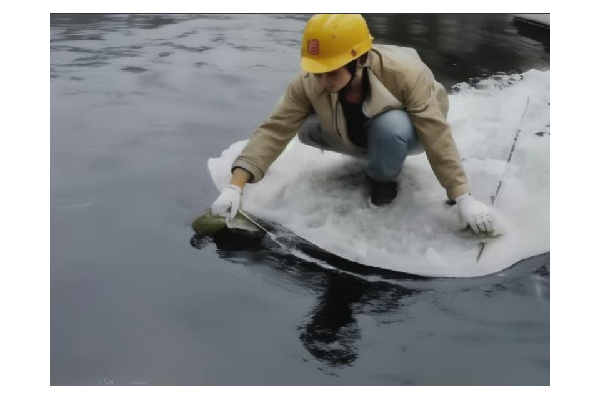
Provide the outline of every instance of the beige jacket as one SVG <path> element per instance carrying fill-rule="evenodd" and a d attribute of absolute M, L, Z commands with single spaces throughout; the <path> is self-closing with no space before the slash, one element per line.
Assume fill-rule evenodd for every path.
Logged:
<path fill-rule="evenodd" d="M 375 45 L 371 50 L 364 65 L 359 65 L 368 75 L 371 90 L 363 104 L 363 113 L 371 118 L 391 109 L 403 109 L 409 114 L 425 151 L 433 171 L 441 185 L 446 189 L 449 198 L 453 199 L 469 191 L 467 179 L 449 125 L 446 120 L 449 104 L 447 94 L 442 85 L 435 81 L 432 72 L 421 60 L 414 49 L 388 45 Z M 258 128 L 240 155 L 233 163 L 232 169 L 240 167 L 252 174 L 250 182 L 255 183 L 261 180 L 269 167 L 278 157 L 306 119 L 312 112 L 316 113 L 322 128 L 324 138 L 331 148 L 342 153 L 364 157 L 364 151 L 349 140 L 344 114 L 337 94 L 331 94 L 323 89 L 312 74 L 300 73 L 291 83 L 270 116 Z"/>

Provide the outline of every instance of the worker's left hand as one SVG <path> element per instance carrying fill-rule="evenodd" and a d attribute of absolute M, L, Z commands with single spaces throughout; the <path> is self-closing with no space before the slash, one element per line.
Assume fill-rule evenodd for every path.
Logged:
<path fill-rule="evenodd" d="M 495 228 L 495 220 L 493 211 L 490 207 L 475 199 L 469 192 L 455 199 L 458 206 L 459 216 L 463 225 L 467 224 L 473 230 L 475 234 L 482 233 L 490 234 L 494 232 Z"/>

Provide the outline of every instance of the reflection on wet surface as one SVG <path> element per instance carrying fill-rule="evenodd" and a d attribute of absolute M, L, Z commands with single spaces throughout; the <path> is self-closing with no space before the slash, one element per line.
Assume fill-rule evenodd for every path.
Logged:
<path fill-rule="evenodd" d="M 422 279 L 367 268 L 333 257 L 301 242 L 287 241 L 287 249 L 269 240 L 245 241 L 225 237 L 209 239 L 192 235 L 189 222 L 211 203 L 218 194 L 206 170 L 206 159 L 218 155 L 234 141 L 244 140 L 270 111 L 298 67 L 298 45 L 307 15 L 180 15 L 52 14 L 51 19 L 51 314 L 51 380 L 53 385 L 126 384 L 133 382 L 186 385 L 253 384 L 374 385 L 549 384 L 549 306 L 550 290 L 549 253 L 526 261 L 490 277 L 467 279 Z M 549 30 L 520 24 L 508 15 L 378 15 L 365 15 L 377 42 L 415 47 L 447 89 L 457 82 L 475 82 L 486 75 L 549 68 Z"/>
<path fill-rule="evenodd" d="M 190 242 L 193 247 L 201 249 L 213 242 L 217 247 L 219 256 L 225 259 L 250 265 L 269 259 L 272 268 L 282 269 L 289 277 L 299 281 L 301 285 L 313 288 L 322 292 L 310 314 L 310 318 L 304 326 L 299 327 L 301 342 L 312 355 L 329 366 L 336 367 L 350 366 L 358 357 L 359 350 L 356 341 L 360 336 L 360 329 L 354 316 L 356 312 L 374 315 L 384 315 L 397 312 L 401 305 L 402 298 L 419 292 L 419 290 L 405 288 L 396 283 L 389 283 L 383 280 L 373 282 L 344 268 L 348 263 L 339 258 L 340 263 L 331 262 L 331 266 L 338 269 L 331 271 L 324 270 L 318 263 L 307 261 L 295 256 L 267 238 L 253 237 L 242 238 L 225 234 L 211 238 L 194 234 Z M 366 276 L 374 273 L 363 267 Z M 395 274 L 398 278 L 405 274 Z"/>
<path fill-rule="evenodd" d="M 295 236 L 285 242 L 286 248 L 264 236 L 252 236 L 242 237 L 224 231 L 214 237 L 195 235 L 189 240 L 192 247 L 200 250 L 212 244 L 216 245 L 219 256 L 232 262 L 240 262 L 250 267 L 268 260 L 269 267 L 284 271 L 289 278 L 300 281 L 300 285 L 312 288 L 321 292 L 314 307 L 310 312 L 306 324 L 299 327 L 301 342 L 310 354 L 332 368 L 328 373 L 337 377 L 335 369 L 351 366 L 359 357 L 360 350 L 357 341 L 362 337 L 356 314 L 373 316 L 384 324 L 400 323 L 415 317 L 410 314 L 411 297 L 420 294 L 430 293 L 434 296 L 432 302 L 439 311 L 457 320 L 472 324 L 506 330 L 518 330 L 524 334 L 517 340 L 521 343 L 545 341 L 550 333 L 544 333 L 547 321 L 543 320 L 514 319 L 510 316 L 488 315 L 490 306 L 504 293 L 535 298 L 540 304 L 548 305 L 550 292 L 549 281 L 549 253 L 522 261 L 507 271 L 487 277 L 470 279 L 433 279 L 409 276 L 405 274 L 368 268 L 328 254 Z M 489 335 L 473 332 L 459 334 L 454 340 L 466 343 L 490 343 Z M 292 249 L 315 257 L 315 263 L 293 254 Z M 326 270 L 317 262 L 325 259 L 334 270 Z M 482 308 L 481 295 L 493 299 Z M 408 351 L 408 347 L 404 346 L 403 351 Z"/>

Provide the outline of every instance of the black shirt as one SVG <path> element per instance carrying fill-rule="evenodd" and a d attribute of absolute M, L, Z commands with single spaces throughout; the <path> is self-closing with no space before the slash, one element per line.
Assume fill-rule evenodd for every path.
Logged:
<path fill-rule="evenodd" d="M 367 147 L 367 142 L 365 126 L 369 118 L 365 116 L 362 110 L 362 105 L 370 88 L 368 77 L 366 72 L 363 72 L 362 77 L 362 91 L 359 103 L 351 103 L 346 100 L 346 95 L 345 90 L 342 90 L 339 97 L 344 113 L 347 125 L 348 135 L 349 139 L 356 145 L 365 148 Z"/>

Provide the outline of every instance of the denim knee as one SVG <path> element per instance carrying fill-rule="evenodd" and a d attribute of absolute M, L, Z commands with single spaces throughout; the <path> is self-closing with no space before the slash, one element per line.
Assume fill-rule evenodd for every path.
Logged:
<path fill-rule="evenodd" d="M 297 134 L 299 141 L 304 144 L 313 147 L 323 150 L 329 149 L 328 148 L 324 141 L 322 130 L 316 114 L 311 114 L 303 124 L 300 128 Z"/>
<path fill-rule="evenodd" d="M 367 126 L 367 132 L 368 136 L 373 136 L 374 139 L 384 145 L 388 141 L 393 142 L 400 141 L 410 147 L 413 147 L 418 140 L 417 135 L 409 115 L 408 113 L 402 110 L 390 110 L 372 119 Z"/>
<path fill-rule="evenodd" d="M 367 174 L 372 178 L 379 181 L 389 181 L 397 178 L 401 170 L 406 158 L 419 143 L 416 133 L 409 116 L 406 112 L 399 110 L 391 110 L 373 119 L 367 126 L 368 152 L 368 162 L 366 170 Z"/>

